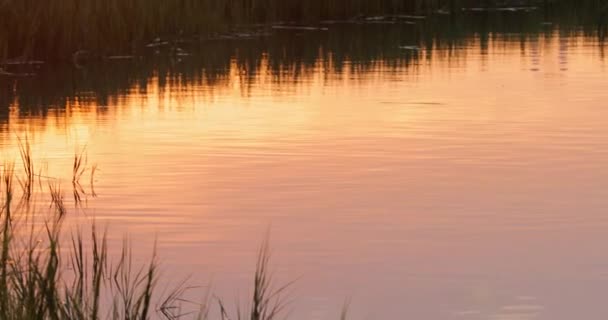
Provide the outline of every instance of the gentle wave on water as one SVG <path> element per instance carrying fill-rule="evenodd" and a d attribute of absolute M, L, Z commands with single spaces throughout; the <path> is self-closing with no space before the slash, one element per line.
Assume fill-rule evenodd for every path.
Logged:
<path fill-rule="evenodd" d="M 608 117 L 604 45 L 591 37 L 550 33 L 521 38 L 517 34 L 485 39 L 472 35 L 451 48 L 423 49 L 412 59 L 394 45 L 396 57 L 382 57 L 362 63 L 354 58 L 338 59 L 328 51 L 309 62 L 296 59 L 293 64 L 275 65 L 281 41 L 266 54 L 247 60 L 255 66 L 243 65 L 236 55 L 229 64 L 216 67 L 219 72 L 160 66 L 166 72 L 131 76 L 84 77 L 75 96 L 56 96 L 38 87 L 39 97 L 27 95 L 12 100 L 0 138 L 5 155 L 16 156 L 15 135 L 29 134 L 36 159 L 47 162 L 49 174 L 63 177 L 62 170 L 70 170 L 74 146 L 87 145 L 88 158 L 99 166 L 94 188 L 98 196 L 87 201 L 89 213 L 111 226 L 110 240 L 117 243 L 127 231 L 140 252 L 147 255 L 156 237 L 166 274 L 193 275 L 193 282 L 205 284 L 211 280 L 219 293 L 231 297 L 248 290 L 257 246 L 269 226 L 278 280 L 303 279 L 295 283 L 293 314 L 296 319 L 335 319 L 345 297 L 352 297 L 355 319 L 600 319 L 608 314 L 602 301 L 608 292 L 605 274 L 608 267 L 604 244 L 608 241 Z M 121 61 L 107 68 L 121 70 Z"/>

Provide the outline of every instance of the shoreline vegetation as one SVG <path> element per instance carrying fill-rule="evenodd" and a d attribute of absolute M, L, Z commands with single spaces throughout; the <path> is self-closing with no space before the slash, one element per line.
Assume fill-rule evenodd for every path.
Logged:
<path fill-rule="evenodd" d="M 130 243 L 125 239 L 116 252 L 110 252 L 107 238 L 108 230 L 100 230 L 96 227 L 94 218 L 90 218 L 91 226 L 83 228 L 90 231 L 71 231 L 63 227 L 69 214 L 85 214 L 80 204 L 86 195 L 80 181 L 85 173 L 91 176 L 91 182 L 97 166 L 87 166 L 85 149 L 75 153 L 71 181 L 73 188 L 75 210 L 68 210 L 59 179 L 47 176 L 34 164 L 29 141 L 18 139 L 21 164 L 5 161 L 0 170 L 0 199 L 2 203 L 0 213 L 0 319 L 9 320 L 37 319 L 42 320 L 91 320 L 104 319 L 119 320 L 176 319 L 271 320 L 285 316 L 286 300 L 291 283 L 280 286 L 274 284 L 270 264 L 269 236 L 265 237 L 259 249 L 252 281 L 252 291 L 245 307 L 238 305 L 234 311 L 226 308 L 223 300 L 211 293 L 209 289 L 199 290 L 186 279 L 171 279 L 174 287 L 162 288 L 159 283 L 163 283 L 159 272 L 160 260 L 153 249 L 152 256 L 143 262 L 133 256 Z M 38 211 L 42 203 L 50 204 L 49 210 Z M 35 195 L 49 197 L 38 203 Z M 94 194 L 94 187 L 91 183 L 89 194 Z M 195 294 L 201 296 L 190 299 Z M 340 319 L 345 319 L 345 311 Z M 60 179 L 67 182 L 71 179 Z"/>
<path fill-rule="evenodd" d="M 435 16 L 456 16 L 469 13 L 507 13 L 541 10 L 546 14 L 553 12 L 566 12 L 573 15 L 586 14 L 586 19 L 595 21 L 608 14 L 608 6 L 597 0 L 572 1 L 568 0 L 382 0 L 375 1 L 361 0 L 290 1 L 278 0 L 181 0 L 177 1 L 151 0 L 111 0 L 103 1 L 85 0 L 41 1 L 33 0 L 1 0 L 0 5 L 0 66 L 41 64 L 45 61 L 72 61 L 77 65 L 81 60 L 107 58 L 125 58 L 142 49 L 155 49 L 169 46 L 175 56 L 185 55 L 176 44 L 182 42 L 194 42 L 221 39 L 256 39 L 273 30 L 283 29 L 294 30 L 326 30 L 328 25 L 339 23 L 399 23 L 416 25 L 420 20 Z"/>

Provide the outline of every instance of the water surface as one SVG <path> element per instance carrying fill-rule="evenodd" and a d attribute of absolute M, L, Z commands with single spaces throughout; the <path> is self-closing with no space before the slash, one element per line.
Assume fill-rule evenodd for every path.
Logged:
<path fill-rule="evenodd" d="M 6 158 L 16 157 L 16 136 L 28 135 L 38 159 L 49 176 L 69 176 L 75 147 L 86 148 L 90 165 L 96 163 L 95 198 L 86 182 L 86 214 L 110 225 L 109 237 L 117 242 L 128 232 L 139 255 L 147 256 L 157 238 L 165 276 L 176 279 L 192 274 L 192 283 L 213 283 L 214 292 L 228 300 L 245 295 L 251 287 L 256 248 L 269 228 L 277 281 L 299 279 L 293 286 L 291 310 L 293 319 L 337 319 L 343 301 L 350 297 L 352 319 L 605 319 L 608 314 L 605 298 L 608 294 L 608 121 L 605 46 L 595 36 L 577 29 L 565 33 L 536 21 L 538 30 L 532 33 L 513 25 L 507 30 L 475 30 L 451 37 L 429 35 L 427 40 L 409 26 L 331 26 L 327 32 L 278 32 L 262 40 L 210 43 L 195 55 L 176 58 L 160 54 L 135 60 L 115 61 L 79 68 L 56 68 L 31 79 L 3 79 L 1 148 Z"/>

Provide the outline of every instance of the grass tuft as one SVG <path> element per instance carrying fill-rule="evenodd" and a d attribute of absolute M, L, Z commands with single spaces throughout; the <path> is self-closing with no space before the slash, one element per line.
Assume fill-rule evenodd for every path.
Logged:
<path fill-rule="evenodd" d="M 84 147 L 80 152 L 76 151 L 74 156 L 73 167 L 73 172 L 72 183 L 77 184 L 79 184 L 80 179 L 84 173 L 86 169 L 86 166 L 88 159 L 86 152 L 86 147 Z"/>
<path fill-rule="evenodd" d="M 23 190 L 23 198 L 29 201 L 33 192 L 34 182 L 34 178 L 35 174 L 31 148 L 27 134 L 23 140 L 17 136 L 18 144 L 25 177 L 21 180 L 19 180 Z"/>
<path fill-rule="evenodd" d="M 159 294 L 159 260 L 156 254 L 156 243 L 149 260 L 143 264 L 135 262 L 131 244 L 127 239 L 123 241 L 118 259 L 110 259 L 108 253 L 107 228 L 100 233 L 93 222 L 87 237 L 81 231 L 75 232 L 66 240 L 64 225 L 69 213 L 64 203 L 63 193 L 58 179 L 49 178 L 48 190 L 51 200 L 51 210 L 41 223 L 37 220 L 40 215 L 28 215 L 32 207 L 13 204 L 15 171 L 13 163 L 5 163 L 0 174 L 1 206 L 0 213 L 0 304 L 0 320 L 64 320 L 89 320 L 110 319 L 114 320 L 185 319 L 209 319 L 209 291 L 199 304 L 185 298 L 187 292 L 199 288 L 189 284 L 186 278 L 166 294 Z M 270 267 L 271 253 L 267 235 L 260 247 L 257 257 L 250 306 L 245 313 L 238 307 L 236 319 L 261 320 L 273 320 L 284 316 L 286 292 L 291 283 L 276 287 Z M 229 313 L 221 299 L 217 298 L 220 308 L 219 318 L 229 320 Z M 82 156 L 76 156 L 74 172 L 82 173 Z M 26 155 L 30 154 L 28 144 L 24 141 L 22 149 Z M 22 161 L 30 161 L 32 157 L 22 156 Z M 24 170 L 25 179 L 32 171 Z M 25 164 L 23 168 L 33 168 L 32 164 Z"/>

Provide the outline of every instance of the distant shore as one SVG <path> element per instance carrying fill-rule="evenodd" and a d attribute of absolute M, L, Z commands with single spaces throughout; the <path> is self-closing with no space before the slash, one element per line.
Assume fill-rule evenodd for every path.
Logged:
<path fill-rule="evenodd" d="M 160 45 L 169 40 L 176 41 L 182 39 L 197 40 L 218 37 L 252 37 L 251 26 L 269 26 L 317 28 L 320 23 L 348 21 L 357 22 L 409 21 L 418 16 L 453 16 L 469 12 L 494 12 L 501 11 L 507 13 L 530 10 L 558 10 L 562 7 L 571 7 L 575 9 L 566 11 L 599 13 L 601 4 L 597 1 L 541 0 L 413 0 L 402 1 L 382 0 L 375 1 L 361 0 L 292 1 L 276 0 L 253 1 L 249 0 L 215 1 L 205 0 L 166 1 L 162 0 L 108 0 L 104 1 L 74 0 L 41 2 L 33 0 L 8 0 L 0 3 L 0 64 L 29 62 L 37 60 L 77 60 L 93 56 L 116 57 L 127 55 L 140 47 Z"/>

